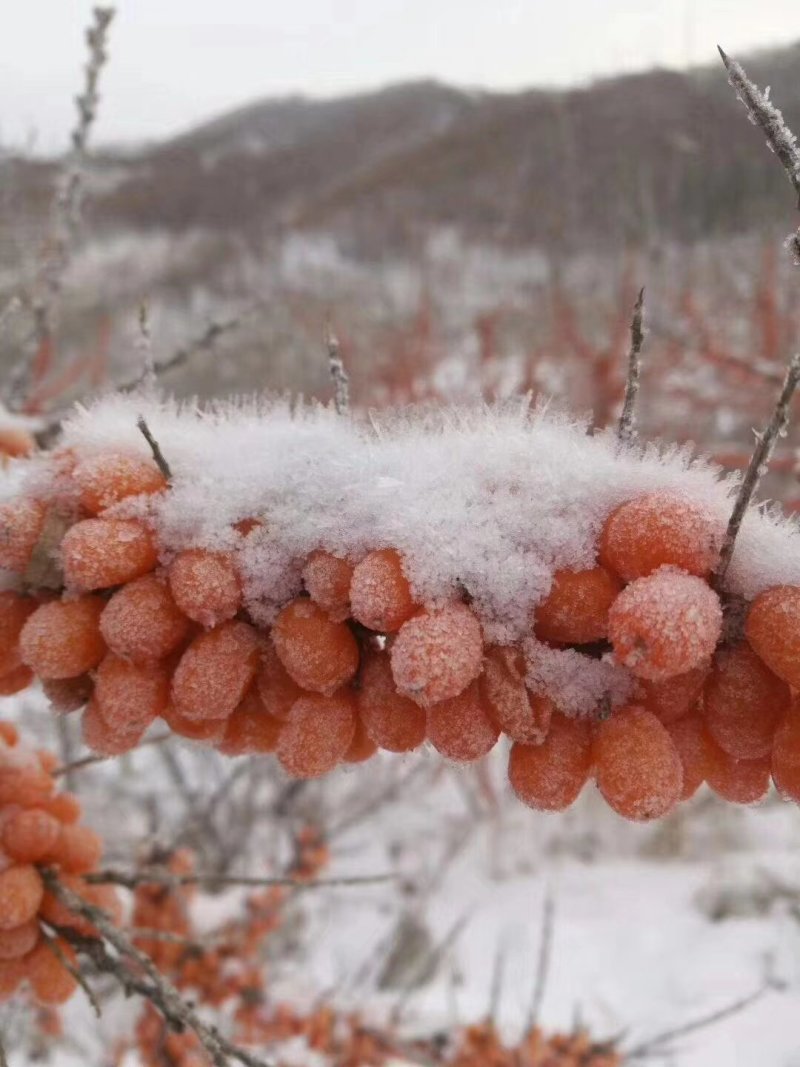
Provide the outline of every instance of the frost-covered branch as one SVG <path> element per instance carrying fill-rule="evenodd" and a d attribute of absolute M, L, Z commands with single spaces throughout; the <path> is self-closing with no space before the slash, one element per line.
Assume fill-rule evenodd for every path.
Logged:
<path fill-rule="evenodd" d="M 335 408 L 338 414 L 345 415 L 349 412 L 350 401 L 349 396 L 349 377 L 346 371 L 341 356 L 339 342 L 332 330 L 328 330 L 327 345 L 329 368 L 335 391 L 334 398 Z"/>
<path fill-rule="evenodd" d="M 789 421 L 791 400 L 800 379 L 800 354 L 794 356 L 787 369 L 782 388 L 769 421 L 763 432 L 756 437 L 756 444 L 740 487 L 728 525 L 714 577 L 717 588 L 723 587 L 743 518 L 765 472 L 778 437 L 784 434 Z"/>
<path fill-rule="evenodd" d="M 636 435 L 636 404 L 640 387 L 641 369 L 641 355 L 644 338 L 643 322 L 644 300 L 644 287 L 639 293 L 634 307 L 630 330 L 631 338 L 624 401 L 618 427 L 618 439 L 625 444 L 631 443 Z"/>
<path fill-rule="evenodd" d="M 112 884 L 132 889 L 140 885 L 161 885 L 174 888 L 190 885 L 200 885 L 210 887 L 284 887 L 299 891 L 321 888 L 336 888 L 383 884 L 396 880 L 396 875 L 392 873 L 374 875 L 330 878 L 308 881 L 289 876 L 264 877 L 254 876 L 236 876 L 198 873 L 177 875 L 164 868 L 152 867 L 130 872 L 114 869 L 99 870 L 86 876 L 88 882 L 100 884 Z"/>
<path fill-rule="evenodd" d="M 43 870 L 42 877 L 49 891 L 73 913 L 88 921 L 102 935 L 102 939 L 84 937 L 68 927 L 59 929 L 59 933 L 92 961 L 99 971 L 114 976 L 127 993 L 143 996 L 157 1008 L 171 1027 L 178 1032 L 188 1029 L 195 1033 L 215 1067 L 227 1067 L 232 1059 L 247 1067 L 270 1067 L 268 1062 L 231 1043 L 216 1028 L 204 1022 L 168 979 L 161 973 L 150 958 L 133 944 L 114 924 L 103 910 L 87 903 L 61 882 L 53 870 Z M 107 946 L 112 947 L 117 955 L 110 954 Z"/>
<path fill-rule="evenodd" d="M 34 328 L 23 357 L 12 370 L 5 385 L 4 398 L 10 408 L 18 410 L 25 399 L 33 376 L 37 355 L 48 350 L 54 331 L 56 310 L 61 294 L 64 278 L 80 228 L 84 171 L 91 131 L 97 115 L 99 100 L 98 83 L 108 55 L 106 48 L 109 28 L 115 14 L 114 7 L 97 7 L 93 11 L 93 21 L 86 33 L 88 52 L 83 89 L 75 100 L 78 115 L 76 124 L 71 134 L 71 148 L 59 180 L 53 204 L 53 222 L 47 250 L 42 257 L 30 300 Z"/>
<path fill-rule="evenodd" d="M 155 463 L 167 482 L 170 483 L 172 479 L 172 473 L 169 465 L 158 442 L 152 433 L 145 418 L 140 415 L 137 420 L 137 426 L 149 446 Z"/>

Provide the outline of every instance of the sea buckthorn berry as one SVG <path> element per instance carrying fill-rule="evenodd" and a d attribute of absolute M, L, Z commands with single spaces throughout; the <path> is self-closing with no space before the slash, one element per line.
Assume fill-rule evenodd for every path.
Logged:
<path fill-rule="evenodd" d="M 218 719 L 226 717 L 234 711 L 253 681 L 258 670 L 260 641 L 256 631 L 244 622 L 230 621 L 195 638 L 184 653 L 174 673 L 172 684 L 172 700 L 177 712 L 187 718 L 202 719 Z"/>
<path fill-rule="evenodd" d="M 369 737 L 381 748 L 398 753 L 411 751 L 423 744 L 426 734 L 426 711 L 413 701 L 397 692 L 392 673 L 389 657 L 386 652 L 369 651 L 364 656 L 360 673 L 357 700 L 359 716 Z"/>
<path fill-rule="evenodd" d="M 640 707 L 630 706 L 618 710 L 598 726 L 593 752 L 596 768 L 596 780 L 600 793 L 612 809 L 624 817 L 636 821 L 651 820 L 665 814 L 679 802 L 683 788 L 682 763 L 677 749 L 668 731 L 655 715 Z"/>
<path fill-rule="evenodd" d="M 746 636 L 749 643 L 765 664 L 781 678 L 795 688 L 800 688 L 800 587 L 778 586 L 767 590 L 758 595 L 751 605 L 746 623 Z"/>
<path fill-rule="evenodd" d="M 232 557 L 228 553 L 207 551 L 203 549 L 189 549 L 179 554 L 172 563 L 169 570 L 170 589 L 178 607 L 189 618 L 206 627 L 211 627 L 233 618 L 241 608 L 242 600 L 241 582 Z"/>
<path fill-rule="evenodd" d="M 92 677 L 87 673 L 73 678 L 63 679 L 49 679 L 43 681 L 42 688 L 50 703 L 51 709 L 61 714 L 68 714 L 79 710 L 84 707 L 93 694 L 94 684 Z"/>
<path fill-rule="evenodd" d="M 118 725 L 113 727 L 106 723 L 100 712 L 94 696 L 84 710 L 81 721 L 82 737 L 85 745 L 98 755 L 106 757 L 119 756 L 136 748 L 147 730 L 147 726 L 136 723 L 123 727 Z"/>
<path fill-rule="evenodd" d="M 533 624 L 536 636 L 543 641 L 570 644 L 585 644 L 603 640 L 608 634 L 608 613 L 612 603 L 622 588 L 621 581 L 605 568 L 599 566 L 591 569 L 579 571 L 562 570 L 555 573 L 549 595 L 535 608 Z"/>
<path fill-rule="evenodd" d="M 705 662 L 698 667 L 684 673 L 657 680 L 640 680 L 636 693 L 636 704 L 644 707 L 653 713 L 666 725 L 673 723 L 691 711 L 701 694 L 710 670 L 710 662 Z"/>
<path fill-rule="evenodd" d="M 486 653 L 480 683 L 484 698 L 496 723 L 514 741 L 524 744 L 540 744 L 547 735 L 554 708 L 551 700 L 545 696 L 532 694 L 526 689 L 524 656 L 514 648 L 496 647 Z"/>
<path fill-rule="evenodd" d="M 54 783 L 51 776 L 37 767 L 29 766 L 0 766 L 0 805 L 13 804 L 26 808 L 41 806 L 54 791 Z"/>
<path fill-rule="evenodd" d="M 23 625 L 38 605 L 33 599 L 12 591 L 1 591 L 0 596 L 0 675 L 7 674 L 21 665 L 19 646 L 19 639 Z"/>
<path fill-rule="evenodd" d="M 0 960 L 0 1003 L 14 995 L 26 976 L 24 963 L 21 958 L 20 960 L 10 960 L 6 961 Z"/>
<path fill-rule="evenodd" d="M 27 688 L 33 682 L 34 678 L 33 672 L 27 667 L 23 665 L 12 670 L 0 678 L 0 697 L 13 695 Z"/>
<path fill-rule="evenodd" d="M 796 701 L 790 713 L 785 717 L 775 734 L 771 756 L 772 774 L 775 785 L 782 796 L 800 803 L 800 710 Z"/>
<path fill-rule="evenodd" d="M 305 564 L 302 574 L 305 587 L 311 598 L 330 615 L 334 621 L 343 621 L 350 616 L 350 587 L 354 568 L 350 562 L 323 550 L 318 550 L 311 554 Z"/>
<path fill-rule="evenodd" d="M 350 588 L 350 604 L 353 618 L 369 629 L 382 633 L 394 633 L 419 609 L 412 597 L 409 583 L 403 571 L 403 564 L 400 556 L 394 549 L 385 549 L 371 552 L 354 568 Z"/>
<path fill-rule="evenodd" d="M 20 649 L 23 662 L 32 669 L 37 676 L 44 679 L 58 679 L 73 678 L 84 674 L 99 663 L 106 651 L 99 624 L 104 602 L 98 597 L 84 596 L 70 601 L 50 601 L 39 606 L 25 623 L 20 636 Z"/>
<path fill-rule="evenodd" d="M 18 960 L 25 956 L 35 948 L 40 936 L 40 928 L 37 919 L 31 918 L 26 922 L 16 927 L 6 930 L 0 930 L 0 961 Z"/>
<path fill-rule="evenodd" d="M 22 809 L 9 813 L 0 824 L 0 846 L 7 856 L 16 862 L 25 864 L 38 862 L 48 855 L 58 839 L 61 825 L 56 818 L 45 810 L 33 808 L 28 810 Z"/>
<path fill-rule="evenodd" d="M 162 713 L 163 719 L 174 733 L 186 739 L 215 745 L 223 739 L 228 721 L 228 717 L 213 719 L 200 719 L 188 718 L 180 714 L 170 703 Z"/>
<path fill-rule="evenodd" d="M 771 751 L 774 735 L 783 714 L 789 707 L 791 696 L 790 688 L 767 667 L 745 641 L 735 647 L 722 650 L 716 656 L 704 690 L 703 712 L 706 725 L 711 737 L 733 759 L 755 759 L 767 755 Z"/>
<path fill-rule="evenodd" d="M 60 824 L 58 837 L 48 856 L 48 862 L 55 864 L 69 874 L 82 875 L 94 869 L 98 864 L 103 852 L 102 838 L 88 827 L 76 824 Z"/>
<path fill-rule="evenodd" d="M 0 456 L 10 458 L 16 458 L 29 455 L 36 447 L 35 439 L 29 431 L 21 426 L 14 426 L 6 425 L 0 428 Z"/>
<path fill-rule="evenodd" d="M 361 719 L 357 717 L 354 737 L 344 757 L 344 762 L 353 764 L 365 762 L 375 754 L 378 746 L 369 736 Z"/>
<path fill-rule="evenodd" d="M 42 803 L 42 809 L 53 815 L 60 823 L 76 823 L 80 818 L 83 810 L 76 796 L 68 792 L 61 792 L 50 797 Z"/>
<path fill-rule="evenodd" d="M 277 617 L 271 633 L 275 649 L 286 670 L 296 683 L 304 689 L 329 696 L 351 679 L 359 667 L 359 647 L 346 623 L 333 621 L 323 609 L 309 599 L 298 598 L 286 606 Z"/>
<path fill-rule="evenodd" d="M 670 569 L 665 569 L 633 582 L 618 596 L 609 613 L 609 635 L 617 659 L 636 675 L 649 680 L 658 680 L 685 673 L 700 665 L 712 655 L 721 634 L 722 613 L 719 598 L 702 579 Z"/>
<path fill-rule="evenodd" d="M 458 695 L 480 674 L 483 658 L 483 642 L 480 624 L 470 609 L 462 604 L 453 604 L 443 608 L 418 614 L 403 625 L 393 643 L 390 654 L 393 676 L 398 690 L 425 707 Z"/>
<path fill-rule="evenodd" d="M 262 648 L 256 683 L 263 704 L 268 713 L 280 720 L 286 720 L 294 703 L 305 692 L 290 676 L 283 665 L 272 641 L 268 641 Z"/>
<path fill-rule="evenodd" d="M 44 891 L 41 879 L 35 868 L 29 865 L 15 865 L 0 871 L 0 930 L 8 930 L 20 926 L 34 918 L 38 911 Z"/>
<path fill-rule="evenodd" d="M 0 504 L 0 567 L 22 574 L 29 564 L 44 527 L 47 510 L 46 505 L 40 501 L 27 498 L 19 498 Z"/>
<path fill-rule="evenodd" d="M 600 562 L 627 582 L 650 575 L 664 565 L 674 566 L 690 574 L 702 577 L 709 574 L 716 563 L 724 529 L 713 513 L 702 504 L 669 491 L 658 491 L 629 501 L 616 509 L 606 521 L 600 540 Z"/>
<path fill-rule="evenodd" d="M 298 699 L 282 728 L 276 750 L 279 761 L 290 776 L 303 779 L 321 776 L 331 770 L 343 760 L 355 736 L 356 715 L 354 694 L 347 690 L 342 690 L 331 696 L 309 694 Z"/>
<path fill-rule="evenodd" d="M 153 570 L 159 560 L 153 535 L 143 524 L 135 520 L 106 518 L 92 518 L 80 521 L 70 528 L 61 542 L 61 559 L 66 584 L 72 588 L 89 591 L 109 588 L 129 582 Z"/>
<path fill-rule="evenodd" d="M 59 758 L 52 752 L 48 750 L 38 749 L 36 755 L 41 769 L 46 773 L 52 775 L 60 765 Z"/>
<path fill-rule="evenodd" d="M 534 745 L 515 743 L 511 749 L 508 768 L 509 781 L 517 797 L 527 806 L 544 811 L 562 811 L 569 807 L 577 798 L 589 777 L 592 765 L 592 747 L 590 726 L 587 721 L 569 718 L 557 712 L 553 714 L 548 735 L 542 743 Z"/>
<path fill-rule="evenodd" d="M 122 918 L 121 902 L 114 887 L 107 885 L 96 885 L 87 883 L 83 877 L 63 871 L 59 871 L 59 882 L 86 903 L 102 909 L 116 925 L 120 925 Z M 51 926 L 70 928 L 86 937 L 97 937 L 98 933 L 95 927 L 87 920 L 73 911 L 60 899 L 49 891 L 45 891 L 39 914 L 41 918 Z"/>
<path fill-rule="evenodd" d="M 167 669 L 163 666 L 137 666 L 109 652 L 98 667 L 95 679 L 94 700 L 103 719 L 112 730 L 145 728 L 165 710 L 169 699 L 170 681 Z"/>
<path fill-rule="evenodd" d="M 707 734 L 707 744 L 708 758 L 706 777 L 707 783 L 716 794 L 731 803 L 744 804 L 754 804 L 764 799 L 769 789 L 771 765 L 770 757 L 766 756 L 754 759 L 735 759 L 729 755 Z"/>
<path fill-rule="evenodd" d="M 19 738 L 19 732 L 14 724 L 0 720 L 0 741 L 11 747 L 17 745 Z"/>
<path fill-rule="evenodd" d="M 681 799 L 686 800 L 695 794 L 706 778 L 708 771 L 708 743 L 706 730 L 701 716 L 697 713 L 691 713 L 664 724 L 678 752 L 683 770 L 683 782 Z"/>
<path fill-rule="evenodd" d="M 256 689 L 252 688 L 245 696 L 240 704 L 228 719 L 223 737 L 216 747 L 226 755 L 233 756 L 248 754 L 260 754 L 272 752 L 276 749 L 281 729 L 282 723 L 267 712 Z"/>
<path fill-rule="evenodd" d="M 78 488 L 80 504 L 88 512 L 95 515 L 129 497 L 160 492 L 166 488 L 166 480 L 153 461 L 142 457 L 118 453 L 104 452 L 86 458 L 77 463 L 72 470 L 72 477 Z"/>
<path fill-rule="evenodd" d="M 167 585 L 152 575 L 146 575 L 127 584 L 114 593 L 104 609 L 100 624 L 101 632 L 110 649 L 118 655 L 135 663 L 146 664 L 165 658 L 184 641 L 189 631 L 190 622 L 177 606 Z"/>
<path fill-rule="evenodd" d="M 26 959 L 25 964 L 28 979 L 35 997 L 41 1003 L 47 1005 L 60 1005 L 66 1003 L 78 988 L 78 982 L 62 960 L 66 960 L 77 969 L 77 958 L 74 950 L 69 943 L 60 938 L 56 940 L 60 956 L 52 946 L 45 941 L 41 941 Z"/>
<path fill-rule="evenodd" d="M 440 754 L 449 759 L 459 762 L 473 762 L 483 757 L 494 747 L 499 736 L 499 731 L 482 697 L 479 684 L 476 680 L 462 692 L 456 696 L 432 705 L 427 712 L 427 738 Z"/>

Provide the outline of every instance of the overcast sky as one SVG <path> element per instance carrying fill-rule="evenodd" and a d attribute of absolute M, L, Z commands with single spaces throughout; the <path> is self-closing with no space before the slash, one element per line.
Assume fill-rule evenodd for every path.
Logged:
<path fill-rule="evenodd" d="M 161 138 L 254 98 L 291 93 L 333 95 L 412 78 L 431 77 L 461 85 L 512 89 L 525 86 L 577 84 L 598 75 L 662 65 L 685 67 L 688 63 L 713 61 L 717 41 L 731 52 L 800 39 L 800 0 L 121 0 L 111 36 L 111 60 L 103 88 L 104 97 L 97 135 L 103 142 Z M 7 0 L 0 40 L 0 141 L 21 144 L 35 134 L 40 151 L 62 147 L 72 120 L 72 102 L 83 57 L 82 27 L 87 23 L 93 0 Z"/>

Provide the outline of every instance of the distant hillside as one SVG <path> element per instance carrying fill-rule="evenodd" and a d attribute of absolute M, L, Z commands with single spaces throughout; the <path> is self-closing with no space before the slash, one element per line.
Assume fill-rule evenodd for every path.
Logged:
<path fill-rule="evenodd" d="M 671 238 L 688 239 L 785 222 L 793 210 L 788 185 L 757 132 L 749 127 L 720 66 L 686 74 L 660 71 L 614 79 L 566 92 L 473 93 L 425 81 L 332 101 L 268 100 L 229 114 L 158 146 L 105 161 L 114 181 L 101 182 L 92 210 L 96 224 L 177 231 L 198 226 L 257 236 L 296 227 L 333 229 L 352 252 L 370 256 L 409 248 L 433 227 L 453 223 L 473 237 L 494 242 L 557 245 L 569 249 Z M 763 85 L 768 84 L 791 125 L 800 128 L 800 43 L 788 48 L 744 58 L 750 73 Z"/>

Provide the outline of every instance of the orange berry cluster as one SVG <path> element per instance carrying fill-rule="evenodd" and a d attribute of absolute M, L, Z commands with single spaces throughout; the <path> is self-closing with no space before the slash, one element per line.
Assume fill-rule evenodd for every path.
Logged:
<path fill-rule="evenodd" d="M 303 562 L 305 593 L 284 605 L 268 631 L 247 614 L 236 553 L 192 548 L 170 555 L 144 519 L 119 517 L 119 504 L 170 491 L 163 476 L 151 460 L 102 452 L 84 459 L 60 458 L 62 495 L 76 509 L 62 527 L 58 548 L 64 594 L 0 593 L 0 690 L 10 692 L 38 676 L 57 711 L 83 708 L 83 739 L 96 752 L 112 756 L 133 748 L 159 716 L 176 734 L 214 746 L 227 755 L 273 752 L 291 777 L 323 776 L 342 762 L 362 762 L 379 749 L 408 753 L 427 740 L 446 758 L 469 763 L 489 753 L 503 732 L 513 742 L 508 776 L 520 799 L 537 808 L 556 811 L 570 805 L 592 775 L 607 802 L 626 818 L 645 819 L 662 815 L 705 780 L 723 796 L 748 802 L 764 794 L 770 775 L 768 760 L 776 732 L 775 780 L 786 795 L 797 793 L 793 716 L 784 717 L 800 648 L 800 589 L 769 589 L 752 606 L 747 645 L 721 647 L 723 607 L 709 581 L 723 533 L 713 513 L 676 493 L 660 491 L 626 501 L 609 516 L 601 532 L 595 568 L 556 571 L 550 592 L 532 613 L 530 636 L 541 644 L 611 658 L 632 682 L 629 707 L 596 707 L 593 721 L 562 715 L 557 693 L 532 692 L 526 684 L 525 646 L 485 647 L 481 621 L 466 601 L 426 606 L 415 601 L 399 551 L 381 547 L 352 562 L 319 548 Z M 25 575 L 52 520 L 55 503 L 23 497 L 0 506 L 0 565 Z M 238 525 L 242 539 L 267 520 L 254 519 Z"/>
<path fill-rule="evenodd" d="M 87 883 L 84 876 L 96 868 L 102 852 L 102 842 L 92 830 L 80 824 L 81 806 L 72 794 L 57 791 L 53 771 L 57 762 L 48 752 L 38 752 L 22 744 L 12 723 L 0 722 L 0 1002 L 26 986 L 40 1005 L 60 1005 L 70 999 L 78 984 L 66 963 L 76 965 L 75 952 L 69 942 L 47 930 L 69 928 L 84 936 L 93 936 L 94 928 L 64 906 L 45 886 L 38 868 L 44 865 L 57 871 L 62 882 L 88 903 L 101 908 L 112 917 L 119 915 L 118 895 L 112 887 Z"/>

